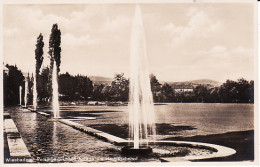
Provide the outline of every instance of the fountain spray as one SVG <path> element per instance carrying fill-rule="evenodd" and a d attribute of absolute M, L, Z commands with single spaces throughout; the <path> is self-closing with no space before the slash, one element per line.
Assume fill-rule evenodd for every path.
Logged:
<path fill-rule="evenodd" d="M 24 102 L 25 107 L 27 107 L 27 101 L 28 87 L 28 78 L 26 78 L 25 81 L 25 89 Z"/>
<path fill-rule="evenodd" d="M 130 81 L 129 104 L 129 122 L 130 136 L 134 143 L 134 149 L 139 149 L 140 145 L 148 145 L 148 135 L 156 136 L 155 125 L 155 115 L 153 103 L 153 99 L 151 89 L 147 59 L 146 47 L 145 40 L 143 23 L 142 18 L 141 8 L 137 5 L 135 10 L 135 14 L 132 27 L 131 42 L 131 62 Z"/>
<path fill-rule="evenodd" d="M 21 107 L 22 103 L 22 86 L 19 86 L 19 104 Z"/>
<path fill-rule="evenodd" d="M 35 71 L 34 76 L 33 91 L 33 108 L 35 112 L 37 109 L 37 95 L 38 97 L 37 90 L 37 80 L 36 73 Z"/>
<path fill-rule="evenodd" d="M 52 98 L 52 102 L 53 108 L 54 118 L 60 118 L 59 107 L 59 102 L 58 97 L 59 99 L 58 86 L 58 75 L 57 68 L 55 60 L 54 61 L 52 75 L 52 87 L 53 91 L 52 96 L 53 96 Z"/>

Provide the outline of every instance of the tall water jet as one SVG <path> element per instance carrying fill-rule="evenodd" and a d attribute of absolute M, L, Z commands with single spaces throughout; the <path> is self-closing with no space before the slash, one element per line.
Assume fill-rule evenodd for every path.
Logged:
<path fill-rule="evenodd" d="M 19 86 L 19 105 L 22 106 L 22 86 Z"/>
<path fill-rule="evenodd" d="M 53 110 L 54 118 L 60 118 L 59 107 L 59 102 L 58 97 L 59 99 L 58 86 L 58 78 L 57 73 L 58 75 L 57 69 L 56 62 L 54 61 L 52 73 L 52 90 L 53 88 L 52 96 L 52 100 Z"/>
<path fill-rule="evenodd" d="M 28 87 L 28 78 L 26 78 L 25 81 L 25 89 L 24 102 L 24 107 L 27 107 L 27 101 Z"/>
<path fill-rule="evenodd" d="M 156 136 L 155 125 L 155 113 L 153 104 L 153 100 L 150 83 L 148 66 L 146 48 L 144 30 L 141 9 L 137 4 L 135 11 L 135 15 L 133 21 L 131 37 L 131 60 L 130 81 L 129 104 L 129 129 L 130 137 L 134 142 L 134 149 L 138 149 L 144 145 L 148 146 L 148 139 L 149 135 Z"/>
<path fill-rule="evenodd" d="M 36 111 L 37 109 L 37 95 L 38 97 L 37 90 L 37 82 L 36 73 L 35 71 L 34 76 L 33 91 L 33 110 Z"/>

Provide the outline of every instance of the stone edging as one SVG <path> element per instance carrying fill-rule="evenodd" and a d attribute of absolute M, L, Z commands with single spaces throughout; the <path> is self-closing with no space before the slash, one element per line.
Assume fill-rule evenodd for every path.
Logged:
<path fill-rule="evenodd" d="M 235 154 L 236 152 L 234 149 L 214 144 L 204 143 L 199 142 L 179 141 L 173 141 L 162 140 L 158 141 L 149 141 L 149 143 L 154 143 L 167 144 L 180 146 L 195 147 L 204 148 L 212 150 L 213 152 L 212 154 L 200 156 L 189 156 L 181 157 L 165 158 L 161 158 L 161 160 L 169 162 L 176 162 L 176 160 L 181 161 L 191 161 L 195 160 L 208 159 L 222 157 L 226 157 Z M 71 121 L 66 119 L 59 119 L 58 121 L 79 130 L 84 131 L 84 132 L 96 137 L 104 140 L 117 145 L 125 145 L 131 141 L 126 140 L 112 135 L 80 124 Z"/>

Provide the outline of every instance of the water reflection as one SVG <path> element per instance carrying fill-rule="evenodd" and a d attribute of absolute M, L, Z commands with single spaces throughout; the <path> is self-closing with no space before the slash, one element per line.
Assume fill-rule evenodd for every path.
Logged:
<path fill-rule="evenodd" d="M 57 124 L 56 126 L 57 122 L 55 120 L 53 123 L 53 133 L 52 138 L 54 146 L 58 143 L 57 140 L 58 140 L 57 131 Z"/>
<path fill-rule="evenodd" d="M 9 111 L 17 126 L 25 143 L 35 162 L 98 162 L 100 158 L 105 159 L 108 157 L 120 157 L 120 148 L 106 142 L 104 142 L 86 134 L 61 123 L 49 120 L 45 117 L 35 113 L 29 112 L 24 112 L 16 108 Z M 109 159 L 104 161 L 110 161 Z"/>

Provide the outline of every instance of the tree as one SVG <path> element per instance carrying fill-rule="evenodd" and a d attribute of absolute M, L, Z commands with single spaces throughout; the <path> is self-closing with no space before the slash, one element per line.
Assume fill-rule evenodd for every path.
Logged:
<path fill-rule="evenodd" d="M 56 62 L 57 70 L 58 73 L 60 70 L 60 64 L 61 62 L 60 57 L 61 49 L 60 45 L 61 41 L 61 33 L 59 29 L 58 30 L 58 26 L 57 24 L 53 24 L 49 41 L 49 52 L 48 52 L 50 56 L 51 66 L 51 72 L 53 69 L 54 60 Z"/>
<path fill-rule="evenodd" d="M 156 102 L 160 101 L 160 97 L 161 93 L 160 94 L 161 89 L 161 85 L 157 79 L 155 75 L 151 74 L 150 77 L 151 90 L 153 95 L 153 100 Z"/>
<path fill-rule="evenodd" d="M 185 101 L 185 92 L 183 91 L 179 91 L 175 93 L 176 102 L 181 102 L 181 103 Z"/>
<path fill-rule="evenodd" d="M 210 91 L 210 97 L 209 102 L 214 102 L 215 103 L 220 102 L 219 93 L 219 87 L 213 87 L 215 88 L 211 88 Z"/>
<path fill-rule="evenodd" d="M 103 97 L 102 91 L 105 86 L 102 84 L 101 85 L 95 86 L 94 85 L 93 92 L 93 99 L 95 100 L 99 100 L 100 101 L 104 100 L 104 95 Z"/>
<path fill-rule="evenodd" d="M 76 79 L 67 72 L 64 74 L 60 74 L 59 77 L 59 93 L 62 95 L 61 100 L 65 100 L 65 101 L 69 100 L 70 101 L 75 100 L 76 90 L 77 85 L 76 80 Z"/>
<path fill-rule="evenodd" d="M 34 85 L 33 80 L 34 80 L 33 73 L 31 74 L 31 78 L 29 73 L 29 71 L 27 76 L 28 86 L 28 92 L 27 96 L 28 100 L 27 98 L 27 104 L 32 104 L 33 100 L 33 83 Z"/>
<path fill-rule="evenodd" d="M 122 101 L 126 101 L 128 100 L 129 92 L 129 80 L 124 77 L 124 73 L 120 73 L 122 74 L 115 74 L 114 80 L 111 85 L 111 89 L 112 95 L 114 99 L 115 100 Z"/>
<path fill-rule="evenodd" d="M 165 83 L 162 87 L 161 90 L 163 101 L 164 102 L 172 102 L 174 98 L 174 92 L 172 88 L 169 84 Z"/>
<path fill-rule="evenodd" d="M 101 92 L 103 97 L 103 100 L 107 101 L 111 101 L 112 99 L 113 94 L 111 86 L 105 86 L 102 90 Z"/>
<path fill-rule="evenodd" d="M 7 68 L 2 72 L 4 72 L 3 76 L 4 76 L 4 97 L 4 105 L 15 105 L 19 104 L 19 86 L 23 86 L 24 77 L 22 73 L 17 67 L 16 65 L 14 66 L 6 64 L 5 67 Z"/>
<path fill-rule="evenodd" d="M 247 80 L 246 80 L 242 78 L 237 81 L 228 80 L 220 86 L 219 93 L 219 97 L 220 95 L 221 102 L 230 103 L 238 102 L 241 103 L 247 103 L 252 101 L 252 97 L 251 95 L 254 89 L 251 84 L 254 82 L 252 80 L 250 84 Z"/>
<path fill-rule="evenodd" d="M 236 82 L 231 80 L 228 80 L 220 86 L 219 93 L 220 98 L 221 102 L 229 103 L 234 102 L 236 102 L 237 92 L 236 88 L 237 84 Z"/>
<path fill-rule="evenodd" d="M 50 78 L 52 78 L 54 64 L 54 60 L 57 68 L 57 81 L 58 79 L 60 68 L 60 62 L 61 64 L 60 58 L 61 46 L 60 48 L 61 38 L 61 33 L 59 29 L 57 24 L 53 24 L 50 37 L 49 40 L 49 52 L 48 52 L 50 56 L 49 55 L 50 61 Z M 49 80 L 52 82 L 55 82 L 51 80 Z M 52 86 L 51 89 L 53 89 Z M 51 92 L 53 92 L 52 90 Z"/>
<path fill-rule="evenodd" d="M 40 101 L 40 102 L 45 101 L 50 98 L 51 94 L 51 83 L 50 72 L 50 68 L 48 67 L 44 67 L 40 75 L 39 76 L 39 89 L 38 94 Z"/>
<path fill-rule="evenodd" d="M 90 97 L 92 96 L 93 86 L 92 81 L 86 76 L 77 75 L 75 78 L 76 80 L 77 85 L 76 86 L 76 92 L 78 95 L 77 99 L 82 99 L 86 100 Z"/>
<path fill-rule="evenodd" d="M 237 91 L 238 101 L 243 103 L 247 103 L 250 102 L 250 83 L 246 80 L 243 78 L 239 79 L 238 78 L 237 85 Z"/>
<path fill-rule="evenodd" d="M 254 103 L 254 82 L 252 79 L 250 82 L 249 93 L 249 97 L 250 97 L 249 101 L 250 103 Z"/>
<path fill-rule="evenodd" d="M 70 100 L 68 101 L 79 100 L 88 100 L 88 98 L 92 96 L 93 89 L 93 85 L 91 80 L 86 76 L 79 75 L 75 76 L 70 75 L 68 72 L 67 73 L 59 75 L 59 92 L 61 95 L 61 100 L 66 100 L 64 101 Z"/>
<path fill-rule="evenodd" d="M 34 91 L 37 91 L 35 92 L 34 93 L 35 97 L 33 97 L 35 101 L 33 101 L 37 103 L 36 104 L 37 106 L 39 87 L 39 74 L 40 70 L 43 60 L 43 52 L 44 54 L 43 49 L 44 45 L 42 33 L 41 35 L 41 32 L 39 36 L 38 36 L 36 45 L 35 54 L 36 63 L 35 68 L 34 85 Z"/>
<path fill-rule="evenodd" d="M 208 86 L 203 85 L 199 85 L 194 88 L 194 93 L 197 99 L 197 102 L 208 102 L 209 96 L 209 91 L 207 87 Z"/>
<path fill-rule="evenodd" d="M 43 60 L 43 52 L 44 54 L 43 48 L 44 46 L 43 37 L 41 33 L 40 34 L 37 39 L 37 42 L 35 51 L 36 67 L 36 77 L 38 77 L 40 70 Z"/>

